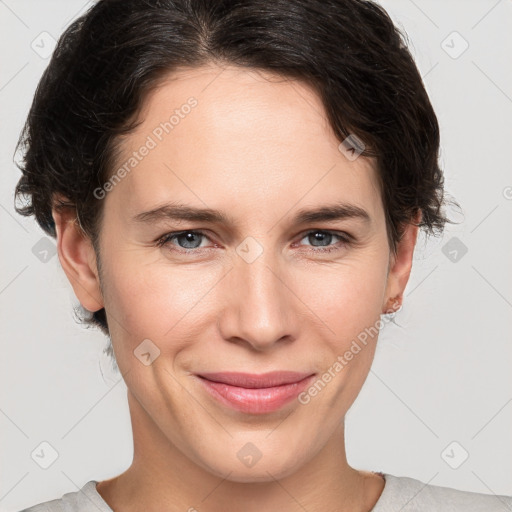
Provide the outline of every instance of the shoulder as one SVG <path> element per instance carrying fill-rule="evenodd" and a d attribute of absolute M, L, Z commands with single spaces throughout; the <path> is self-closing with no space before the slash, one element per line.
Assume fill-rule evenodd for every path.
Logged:
<path fill-rule="evenodd" d="M 416 479 L 381 473 L 386 482 L 381 495 L 371 512 L 394 512 L 398 510 L 405 512 L 421 512 L 425 511 L 448 512 L 503 512 L 512 511 L 512 496 L 484 494 L 459 490 L 451 488 L 427 484 Z"/>
<path fill-rule="evenodd" d="M 87 512 L 91 511 L 98 512 L 112 512 L 111 508 L 106 503 L 96 489 L 96 485 L 97 481 L 92 480 L 85 483 L 80 490 L 66 493 L 60 498 L 34 505 L 19 512 Z"/>

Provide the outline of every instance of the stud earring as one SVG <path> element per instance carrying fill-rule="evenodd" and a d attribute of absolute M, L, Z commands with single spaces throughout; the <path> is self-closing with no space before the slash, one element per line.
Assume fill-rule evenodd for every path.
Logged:
<path fill-rule="evenodd" d="M 402 308 L 401 296 L 397 296 L 393 298 L 388 300 L 388 305 L 391 301 L 391 306 L 386 308 L 386 310 L 382 313 L 385 314 L 395 314 L 401 310 Z"/>

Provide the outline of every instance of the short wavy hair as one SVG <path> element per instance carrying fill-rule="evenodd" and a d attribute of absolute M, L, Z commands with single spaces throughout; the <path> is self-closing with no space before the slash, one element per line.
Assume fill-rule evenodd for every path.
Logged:
<path fill-rule="evenodd" d="M 34 215 L 41 228 L 50 236 L 57 237 L 51 209 L 73 208 L 79 225 L 94 246 L 100 271 L 99 233 L 104 203 L 93 193 L 113 175 L 119 135 L 130 133 L 140 122 L 137 118 L 146 95 L 174 70 L 185 67 L 193 68 L 214 63 L 268 71 L 309 84 L 321 99 L 333 131 L 341 142 L 351 134 L 365 142 L 364 156 L 375 156 L 390 248 L 395 252 L 406 224 L 414 222 L 417 212 L 422 211 L 419 226 L 428 234 L 441 233 L 449 220 L 442 210 L 446 203 L 443 187 L 443 174 L 438 164 L 440 136 L 437 119 L 404 36 L 382 7 L 369 0 L 100 0 L 65 30 L 39 83 L 16 151 L 22 150 L 23 158 L 17 165 L 23 173 L 15 190 L 15 200 L 24 195 L 25 204 L 15 210 L 22 215 Z M 80 321 L 100 328 L 103 333 L 110 336 L 104 308 Z"/>

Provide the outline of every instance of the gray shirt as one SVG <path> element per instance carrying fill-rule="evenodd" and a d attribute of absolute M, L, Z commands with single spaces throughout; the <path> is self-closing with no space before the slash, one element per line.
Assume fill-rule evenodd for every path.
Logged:
<path fill-rule="evenodd" d="M 384 473 L 380 473 L 385 479 L 385 485 L 382 493 L 378 501 L 370 512 L 475 512 L 512 512 L 512 496 L 482 494 L 426 484 L 416 479 L 405 477 L 399 477 Z M 96 486 L 97 481 L 91 480 L 84 484 L 81 490 L 64 494 L 62 498 L 49 501 L 25 509 L 20 512 L 113 512 L 97 491 Z"/>

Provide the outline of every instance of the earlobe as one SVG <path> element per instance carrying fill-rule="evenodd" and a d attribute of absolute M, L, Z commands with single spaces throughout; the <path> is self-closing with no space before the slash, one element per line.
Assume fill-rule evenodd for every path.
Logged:
<path fill-rule="evenodd" d="M 403 299 L 403 294 L 411 273 L 413 256 L 419 229 L 418 225 L 421 218 L 421 210 L 416 216 L 412 223 L 407 224 L 404 229 L 403 235 L 397 246 L 396 254 L 391 254 L 390 265 L 387 281 L 382 314 L 395 312 L 401 307 Z"/>
<path fill-rule="evenodd" d="M 76 219 L 76 209 L 69 207 L 61 209 L 53 209 L 52 214 L 56 228 L 58 256 L 62 267 L 72 286 L 76 296 L 84 308 L 89 311 L 94 312 L 104 307 L 103 298 L 101 292 L 98 272 L 96 266 L 96 258 L 94 249 L 90 240 L 83 232 Z"/>

